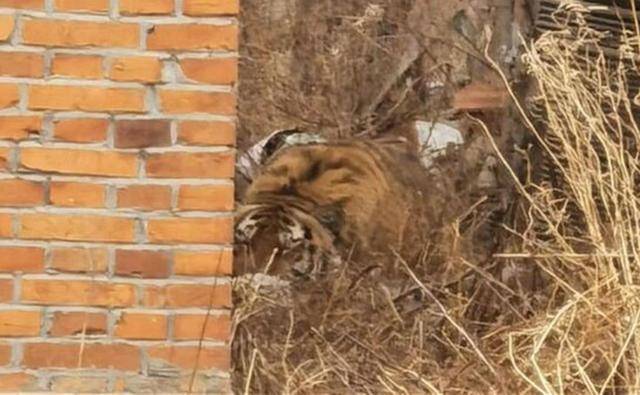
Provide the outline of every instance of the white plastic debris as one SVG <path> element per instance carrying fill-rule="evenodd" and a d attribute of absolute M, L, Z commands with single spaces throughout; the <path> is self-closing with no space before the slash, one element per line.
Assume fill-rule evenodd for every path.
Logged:
<path fill-rule="evenodd" d="M 433 159 L 443 154 L 450 145 L 460 145 L 464 143 L 463 137 L 460 131 L 454 127 L 444 123 L 436 123 L 424 121 L 417 121 L 415 124 L 420 149 L 421 161 L 424 167 L 428 168 L 433 164 Z"/>

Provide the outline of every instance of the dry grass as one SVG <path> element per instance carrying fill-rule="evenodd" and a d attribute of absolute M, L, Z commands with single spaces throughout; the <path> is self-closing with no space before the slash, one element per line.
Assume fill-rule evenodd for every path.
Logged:
<path fill-rule="evenodd" d="M 420 262 L 406 262 L 396 255 L 386 262 L 383 269 L 346 263 L 332 278 L 297 288 L 268 283 L 259 287 L 238 279 L 235 284 L 236 306 L 234 328 L 234 386 L 238 393 L 550 393 L 631 393 L 640 391 L 640 340 L 637 335 L 640 322 L 640 163 L 638 158 L 640 96 L 628 90 L 628 80 L 640 61 L 640 28 L 626 34 L 620 44 L 620 58 L 611 58 L 600 45 L 603 35 L 586 27 L 582 17 L 584 9 L 570 5 L 566 28 L 544 34 L 526 50 L 525 62 L 538 90 L 534 102 L 543 111 L 544 119 L 535 121 L 522 114 L 538 145 L 546 167 L 532 157 L 527 177 L 512 177 L 520 194 L 510 216 L 504 216 L 497 250 L 484 255 L 469 248 L 477 243 L 477 228 L 466 220 L 484 206 L 476 206 L 433 232 Z M 551 177 L 540 177 L 543 168 L 549 168 Z"/>

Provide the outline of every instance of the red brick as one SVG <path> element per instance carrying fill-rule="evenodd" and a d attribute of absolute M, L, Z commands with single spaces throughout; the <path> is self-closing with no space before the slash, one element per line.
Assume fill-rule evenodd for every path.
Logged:
<path fill-rule="evenodd" d="M 13 298 L 13 280 L 5 279 L 0 279 L 0 303 L 6 303 L 10 302 Z"/>
<path fill-rule="evenodd" d="M 0 108 L 5 108 L 12 107 L 18 104 L 19 100 L 20 100 L 19 96 L 18 85 L 2 84 L 0 87 Z"/>
<path fill-rule="evenodd" d="M 210 146 L 221 145 L 234 146 L 236 139 L 236 129 L 234 124 L 229 122 L 213 122 L 191 121 L 180 122 L 178 140 L 181 144 Z"/>
<path fill-rule="evenodd" d="M 147 348 L 148 358 L 162 360 L 171 365 L 177 368 L 188 370 L 192 370 L 196 367 L 203 370 L 216 369 L 227 371 L 230 367 L 230 351 L 228 347 L 205 347 L 183 346 L 175 346 L 164 345 Z"/>
<path fill-rule="evenodd" d="M 107 393 L 108 385 L 108 379 L 105 377 L 70 376 L 69 376 L 56 376 L 51 379 L 51 391 L 57 393 L 91 394 L 103 393 Z"/>
<path fill-rule="evenodd" d="M 11 345 L 7 344 L 0 343 L 0 367 L 8 365 L 11 361 L 12 353 L 12 349 Z M 2 388 L 0 384 L 0 386 L 0 391 Z M 2 376 L 0 376 L 1 380 Z"/>
<path fill-rule="evenodd" d="M 120 13 L 126 15 L 154 15 L 171 14 L 174 10 L 174 0 L 120 0 L 119 9 L 120 7 Z"/>
<path fill-rule="evenodd" d="M 232 178 L 234 174 L 235 160 L 233 153 L 228 152 L 212 153 L 194 153 L 177 152 L 171 153 L 151 154 L 147 160 L 146 167 L 147 176 L 151 177 L 172 178 Z"/>
<path fill-rule="evenodd" d="M 97 306 L 104 307 L 126 307 L 131 306 L 135 303 L 136 297 L 134 284 L 118 284 L 110 282 L 71 280 L 33 280 L 23 279 L 21 297 L 21 301 L 25 303 L 47 305 Z"/>
<path fill-rule="evenodd" d="M 234 207 L 234 190 L 232 185 L 212 185 L 208 186 L 184 185 L 180 187 L 178 198 L 178 208 L 181 210 L 219 211 L 231 211 Z"/>
<path fill-rule="evenodd" d="M 124 312 L 116 325 L 114 333 L 116 337 L 134 340 L 159 340 L 166 339 L 167 335 L 167 319 L 166 315 L 152 314 L 148 314 Z"/>
<path fill-rule="evenodd" d="M 12 272 L 35 273 L 42 272 L 44 269 L 44 252 L 41 248 L 29 247 L 0 247 L 0 272 Z"/>
<path fill-rule="evenodd" d="M 37 214 L 26 214 L 20 217 L 21 225 L 18 237 L 25 239 L 48 240 L 84 241 L 99 242 L 134 242 L 134 228 L 135 220 L 131 218 L 118 218 L 103 216 L 73 215 L 56 215 L 39 213 Z"/>
<path fill-rule="evenodd" d="M 236 50 L 238 46 L 238 29 L 236 25 L 221 25 L 187 24 L 164 24 L 160 25 L 156 25 L 153 30 L 149 33 L 147 41 L 147 47 L 152 50 L 174 50 L 178 51 L 195 50 Z"/>
<path fill-rule="evenodd" d="M 50 85 L 31 85 L 29 89 L 29 99 L 28 108 L 35 110 L 56 110 L 125 113 L 141 113 L 145 111 L 144 94 L 143 89 L 115 88 Z M 2 95 L 0 91 L 0 105 Z"/>
<path fill-rule="evenodd" d="M 174 275 L 199 276 L 207 276 L 228 275 L 232 273 L 233 253 L 231 250 L 222 250 L 220 251 L 203 252 L 199 251 L 176 251 L 174 255 Z"/>
<path fill-rule="evenodd" d="M 170 128 L 171 126 L 170 122 L 166 120 L 124 120 L 116 122 L 115 145 L 118 148 L 140 148 L 170 146 L 171 142 Z"/>
<path fill-rule="evenodd" d="M 190 314 L 176 315 L 174 319 L 174 329 L 173 333 L 176 340 L 199 340 L 202 338 L 206 340 L 228 341 L 230 334 L 231 321 L 229 314 L 213 314 L 208 317 L 206 315 Z"/>
<path fill-rule="evenodd" d="M 148 235 L 149 241 L 156 243 L 185 243 L 210 244 L 231 243 L 233 240 L 233 218 L 229 217 L 217 217 L 213 218 L 181 218 L 159 219 L 150 219 L 148 223 Z"/>
<path fill-rule="evenodd" d="M 31 337 L 39 335 L 41 319 L 41 311 L 7 310 L 0 310 L 0 336 L 5 337 Z"/>
<path fill-rule="evenodd" d="M 0 7 L 14 8 L 23 9 L 43 9 L 44 5 L 44 0 L 0 0 Z"/>
<path fill-rule="evenodd" d="M 37 116 L 5 116 L 0 118 L 0 139 L 19 140 L 27 139 L 33 134 L 39 134 L 41 129 L 41 118 Z"/>
<path fill-rule="evenodd" d="M 60 11 L 83 11 L 98 12 L 100 13 L 108 11 L 109 7 L 109 0 L 55 0 L 54 5 L 55 10 Z"/>
<path fill-rule="evenodd" d="M 34 53 L 24 52 L 0 52 L 0 75 L 15 77 L 23 77 L 38 78 L 43 76 L 44 68 L 44 63 L 42 55 Z"/>
<path fill-rule="evenodd" d="M 225 15 L 234 15 L 239 13 L 239 0 L 185 0 L 183 7 L 185 15 L 196 16 Z"/>
<path fill-rule="evenodd" d="M 161 75 L 161 63 L 157 58 L 149 57 L 121 57 L 113 60 L 109 74 L 109 78 L 116 81 L 131 81 L 147 83 L 157 82 L 160 81 Z"/>
<path fill-rule="evenodd" d="M 97 273 L 102 273 L 106 272 L 108 263 L 108 253 L 106 249 L 96 248 L 56 248 L 51 251 L 51 268 L 57 271 L 64 272 Z"/>
<path fill-rule="evenodd" d="M 222 115 L 234 115 L 236 111 L 236 101 L 233 93 L 184 90 L 177 90 L 161 89 L 159 93 L 160 103 L 163 112 L 170 114 L 179 114 L 202 113 Z"/>
<path fill-rule="evenodd" d="M 145 278 L 168 278 L 170 275 L 170 256 L 168 252 L 143 250 L 139 251 L 133 250 L 116 250 L 116 265 L 115 274 L 121 276 L 129 276 Z"/>
<path fill-rule="evenodd" d="M 201 83 L 210 84 L 229 85 L 236 82 L 238 73 L 238 66 L 236 58 L 195 58 L 191 59 L 184 59 L 180 60 L 180 66 L 186 78 Z"/>
<path fill-rule="evenodd" d="M 51 204 L 55 206 L 68 207 L 100 208 L 105 206 L 106 189 L 104 185 L 96 184 L 69 182 L 52 182 L 50 186 L 50 198 Z"/>
<path fill-rule="evenodd" d="M 5 238 L 12 237 L 13 235 L 12 224 L 12 216 L 9 214 L 0 214 L 0 237 Z"/>
<path fill-rule="evenodd" d="M 138 347 L 124 344 L 105 344 L 85 343 L 80 355 L 81 347 L 79 343 L 65 343 L 61 344 L 45 343 L 31 343 L 24 346 L 23 366 L 33 369 L 48 368 L 75 368 L 79 366 L 83 368 L 110 369 L 137 371 L 140 367 Z"/>
<path fill-rule="evenodd" d="M 107 315 L 103 313 L 75 312 L 55 312 L 53 316 L 52 324 L 48 334 L 55 337 L 72 336 L 85 334 L 86 335 L 105 335 L 107 332 Z"/>
<path fill-rule="evenodd" d="M 119 208 L 134 208 L 142 210 L 166 210 L 170 209 L 171 203 L 171 190 L 169 186 L 147 185 L 133 185 L 124 188 L 118 189 L 118 194 L 117 196 Z"/>
<path fill-rule="evenodd" d="M 29 181 L 18 179 L 7 179 L 3 180 L 0 180 L 0 202 L 0 206 L 9 207 L 29 207 L 42 205 L 44 202 L 44 187 L 42 183 Z"/>
<path fill-rule="evenodd" d="M 32 171 L 51 172 L 66 174 L 96 175 L 100 176 L 131 177 L 135 176 L 137 172 L 137 159 L 135 154 L 101 151 L 65 149 L 35 148 L 23 148 L 21 152 L 21 166 Z"/>
<path fill-rule="evenodd" d="M 231 304 L 231 290 L 228 284 L 212 285 L 193 284 L 191 285 L 169 285 L 165 287 L 166 302 L 166 306 L 173 307 L 187 308 L 189 307 L 212 308 L 229 307 Z"/>
<path fill-rule="evenodd" d="M 114 47 L 135 48 L 139 47 L 140 33 L 138 25 L 112 22 L 70 21 L 47 19 L 28 19 L 23 22 L 23 43 L 51 47 L 84 47 L 88 46 L 101 47 Z"/>
<path fill-rule="evenodd" d="M 108 119 L 95 119 L 63 119 L 55 121 L 54 137 L 58 140 L 81 143 L 98 142 L 102 142 L 106 140 L 109 123 Z"/>
<path fill-rule="evenodd" d="M 103 77 L 102 66 L 102 57 L 98 56 L 72 55 L 64 54 L 58 54 L 53 58 L 51 74 L 55 76 L 61 76 L 88 79 L 99 79 Z"/>
<path fill-rule="evenodd" d="M 19 372 L 17 373 L 10 373 L 0 374 L 0 391 L 5 392 L 30 392 L 38 390 L 38 380 L 37 376 L 30 374 Z"/>

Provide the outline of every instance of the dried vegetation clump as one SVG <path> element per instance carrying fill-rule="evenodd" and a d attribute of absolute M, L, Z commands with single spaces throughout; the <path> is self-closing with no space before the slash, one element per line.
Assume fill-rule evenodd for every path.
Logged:
<path fill-rule="evenodd" d="M 636 78 L 640 59 L 640 24 L 635 20 L 636 31 L 624 31 L 615 53 L 599 45 L 612 38 L 587 26 L 583 16 L 590 11 L 572 3 L 555 15 L 561 29 L 545 33 L 525 49 L 524 63 L 536 89 L 531 105 L 539 116 L 533 117 L 515 100 L 525 125 L 537 144 L 523 154 L 528 160 L 525 175 L 515 174 L 500 152 L 495 152 L 518 191 L 508 209 L 500 211 L 500 218 L 482 212 L 483 193 L 467 191 L 456 199 L 468 203 L 458 215 L 447 217 L 423 239 L 423 254 L 412 262 L 392 253 L 383 268 L 378 262 L 344 262 L 339 272 L 330 278 L 290 287 L 260 274 L 252 282 L 242 278 L 235 281 L 234 356 L 234 388 L 237 393 L 599 393 L 631 393 L 640 391 L 640 236 L 640 163 L 638 155 L 640 96 L 630 89 L 630 78 Z M 485 239 L 487 225 L 495 237 L 489 242 Z"/>

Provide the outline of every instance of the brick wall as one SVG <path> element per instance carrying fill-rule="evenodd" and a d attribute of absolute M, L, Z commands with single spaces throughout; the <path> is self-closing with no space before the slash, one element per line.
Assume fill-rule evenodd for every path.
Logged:
<path fill-rule="evenodd" d="M 237 0 L 0 0 L 0 391 L 132 391 L 185 391 L 195 370 L 195 389 L 217 392 L 229 389 L 229 322 L 233 192 L 235 94 L 234 88 L 237 72 Z"/>

